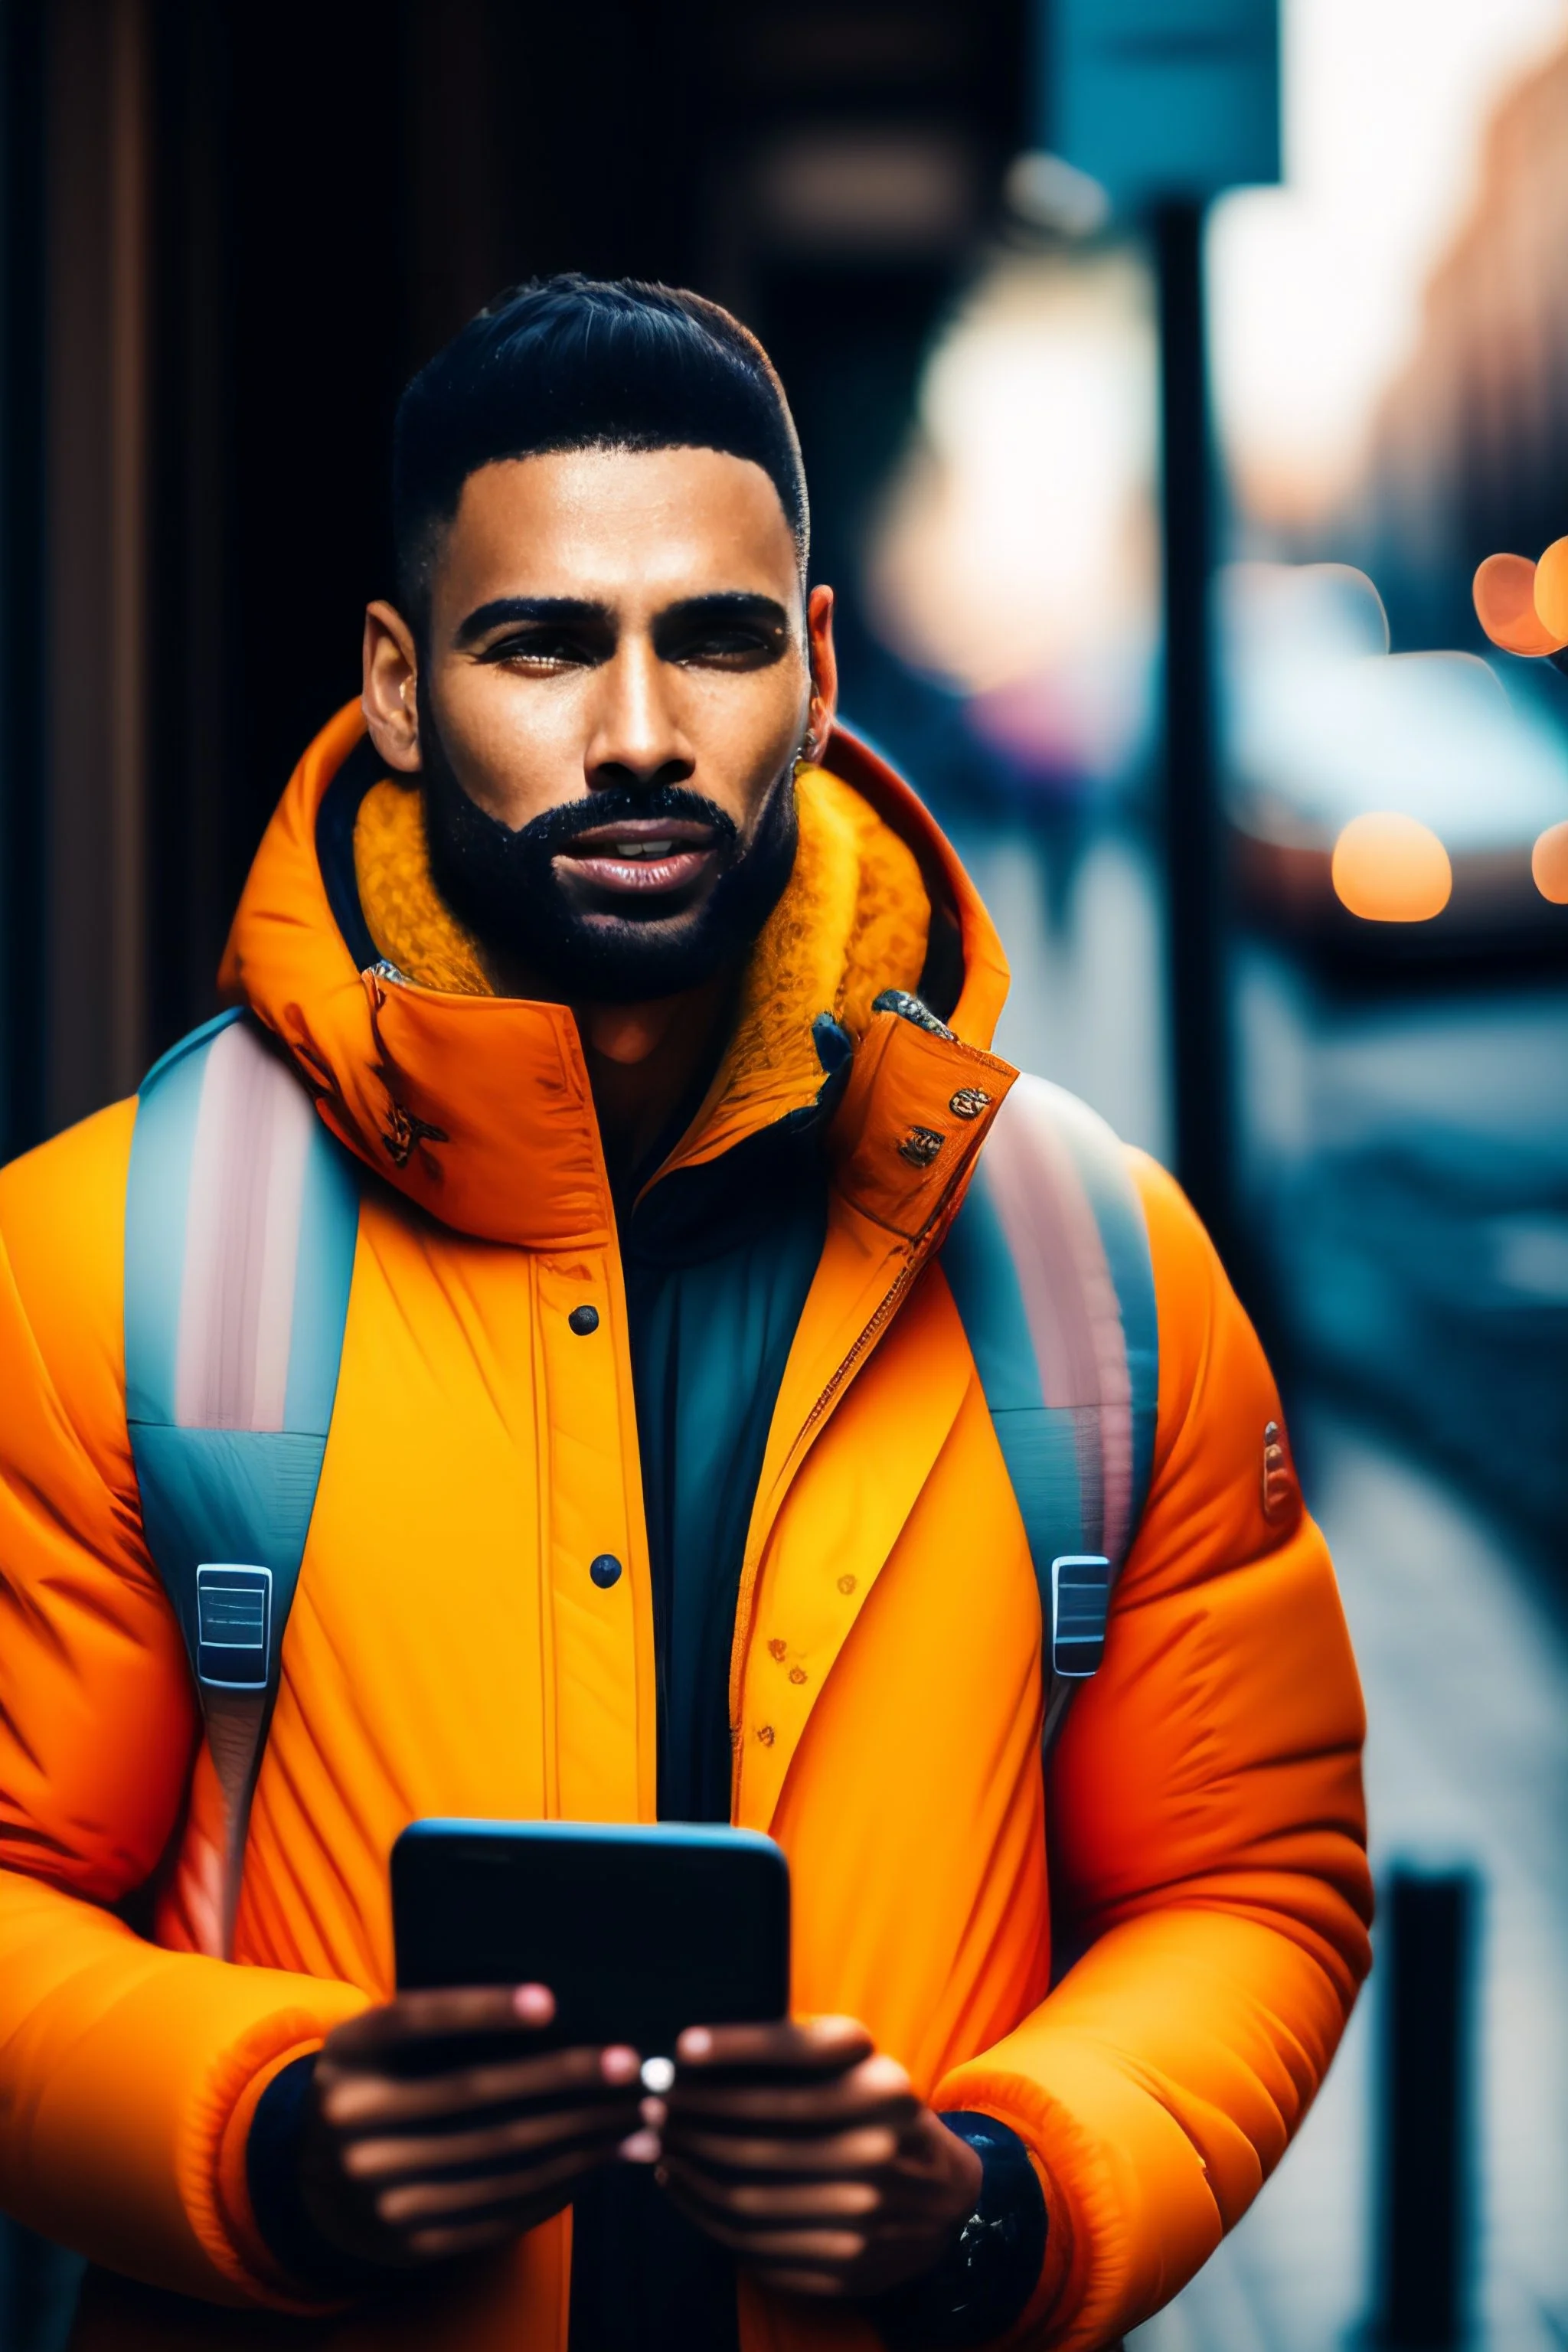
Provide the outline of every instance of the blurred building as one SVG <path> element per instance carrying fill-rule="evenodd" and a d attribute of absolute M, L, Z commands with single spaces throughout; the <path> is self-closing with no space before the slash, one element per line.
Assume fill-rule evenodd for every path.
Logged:
<path fill-rule="evenodd" d="M 405 375 L 495 289 L 563 267 L 685 281 L 735 305 L 770 341 L 795 401 L 817 504 L 819 572 L 842 576 L 879 478 L 903 441 L 921 353 L 1024 135 L 1025 0 L 866 0 L 536 6 L 524 0 L 280 0 L 251 11 L 195 0 L 0 0 L 0 1157 L 132 1086 L 153 1053 L 208 1010 L 226 919 L 265 818 L 309 735 L 357 688 L 362 604 L 389 582 L 384 503 L 390 415 Z"/>
<path fill-rule="evenodd" d="M 1523 79 L 1496 111 L 1487 133 L 1478 201 L 1429 283 L 1418 346 L 1381 404 L 1352 525 L 1405 643 L 1470 643 L 1475 635 L 1468 589 L 1476 565 L 1489 553 L 1507 549 L 1533 557 L 1568 527 L 1568 47 Z"/>

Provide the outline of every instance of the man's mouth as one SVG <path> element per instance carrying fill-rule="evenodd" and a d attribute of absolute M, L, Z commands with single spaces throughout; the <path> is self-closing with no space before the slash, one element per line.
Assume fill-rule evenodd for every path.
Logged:
<path fill-rule="evenodd" d="M 709 873 L 718 859 L 719 841 L 713 827 L 689 819 L 646 819 L 626 821 L 580 833 L 553 854 L 557 872 L 598 892 L 617 897 L 650 897 L 688 890 Z"/>

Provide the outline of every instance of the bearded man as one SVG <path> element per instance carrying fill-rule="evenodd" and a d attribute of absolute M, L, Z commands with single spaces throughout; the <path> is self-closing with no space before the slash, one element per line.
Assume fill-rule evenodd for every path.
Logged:
<path fill-rule="evenodd" d="M 753 337 L 691 294 L 566 278 L 518 290 L 476 319 L 406 391 L 395 440 L 396 601 L 368 607 L 362 701 L 328 724 L 290 781 L 239 904 L 222 982 L 243 1017 L 200 1035 L 147 1086 L 0 1176 L 0 2203 L 91 2258 L 80 2346 L 685 2347 L 1107 2343 L 1172 2294 L 1250 2203 L 1321 2083 L 1367 1963 L 1359 1693 L 1327 1556 L 1297 1492 L 1267 1364 L 1204 1234 L 1167 1176 L 988 1051 L 1006 966 L 972 885 L 916 797 L 837 720 L 831 590 L 808 584 L 806 492 L 784 396 Z M 772 1832 L 792 1870 L 793 2018 L 688 2032 L 669 2087 L 645 2095 L 632 2048 L 553 2049 L 548 1985 L 396 1994 L 387 1874 L 391 1845 L 417 1816 L 736 1823 Z M 193 1632 L 167 1582 L 179 1496 L 309 1436 L 293 1608 L 243 1770 L 205 1645 L 287 1567 L 241 1568 Z M 316 1406 L 300 1402 L 301 1330 L 328 1322 L 328 1213 L 348 1217 L 341 1355 Z M 1032 1559 L 1032 1430 L 1100 1541 Z M 1094 1673 L 1043 1763 L 1085 1635 L 1057 1602 L 1125 1557 Z M 1033 1388 L 1002 1396 L 993 1343 L 1009 1276 L 973 1236 L 990 1183 Z M 189 1158 L 153 1165 L 153 1105 L 190 1081 Z M 1146 1331 L 1115 1273 L 1111 1228 L 1151 1278 Z M 1103 1229 L 1071 1139 L 1105 1170 Z M 161 1346 L 174 1402 L 149 1402 Z"/>

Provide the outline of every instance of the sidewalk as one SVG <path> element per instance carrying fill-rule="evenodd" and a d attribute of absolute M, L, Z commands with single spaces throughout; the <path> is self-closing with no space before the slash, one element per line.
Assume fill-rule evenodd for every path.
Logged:
<path fill-rule="evenodd" d="M 1393 1862 L 1474 1867 L 1483 1890 L 1477 1956 L 1479 2187 L 1477 2352 L 1563 2352 L 1568 2337 L 1568 1642 L 1498 1536 L 1429 1473 L 1386 1451 L 1342 1420 L 1323 1412 L 1300 1418 L 1295 1433 L 1308 1491 L 1333 1549 L 1366 1691 L 1370 1727 L 1367 1762 L 1374 1867 L 1381 1884 Z M 1377 2026 L 1375 1978 L 1317 2106 L 1260 2202 L 1186 2293 L 1128 2342 L 1138 2352 L 1326 2352 L 1350 2342 L 1370 2312 L 1373 2294 L 1372 2064 Z"/>

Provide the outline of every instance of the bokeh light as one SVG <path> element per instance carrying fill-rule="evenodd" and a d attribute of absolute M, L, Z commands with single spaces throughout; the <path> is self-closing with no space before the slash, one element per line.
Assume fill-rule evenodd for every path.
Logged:
<path fill-rule="evenodd" d="M 1477 614 L 1488 636 L 1503 649 L 1521 656 L 1537 657 L 1551 654 L 1568 640 L 1568 626 L 1554 636 L 1540 612 L 1538 567 L 1523 556 L 1500 552 L 1486 559 L 1477 571 L 1472 590 Z"/>
<path fill-rule="evenodd" d="M 1531 874 L 1540 894 L 1552 904 L 1568 905 L 1568 820 L 1545 829 L 1535 842 L 1531 856 Z"/>
<path fill-rule="evenodd" d="M 1452 892 L 1452 869 L 1447 850 L 1436 833 L 1415 818 L 1395 812 L 1362 814 L 1345 824 L 1332 852 L 1331 875 L 1335 894 L 1351 913 L 1368 921 L 1407 923 L 1428 921 L 1443 911 Z"/>
<path fill-rule="evenodd" d="M 1546 550 L 1536 567 L 1532 597 L 1537 614 L 1555 648 L 1568 643 L 1568 536 L 1559 538 Z"/>
<path fill-rule="evenodd" d="M 1084 256 L 1000 257 L 984 272 L 933 350 L 921 384 L 916 436 L 889 487 L 868 560 L 869 617 L 883 641 L 911 666 L 959 688 L 972 730 L 1028 774 L 1101 781 L 1123 773 L 1148 735 L 1157 630 L 1158 543 L 1152 499 L 1155 477 L 1155 364 L 1148 278 L 1130 253 L 1110 250 Z"/>

